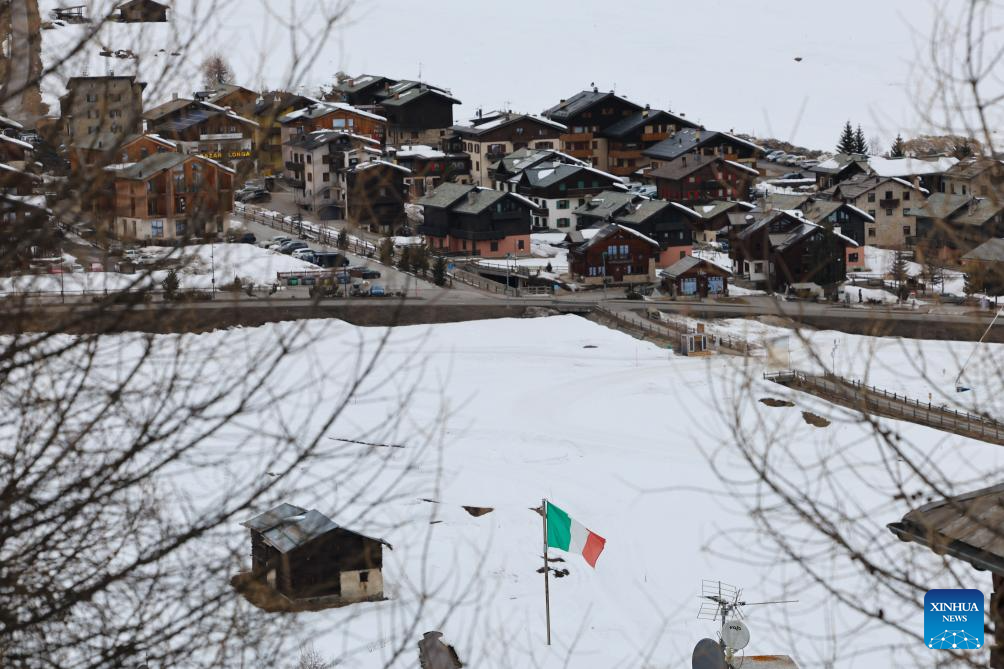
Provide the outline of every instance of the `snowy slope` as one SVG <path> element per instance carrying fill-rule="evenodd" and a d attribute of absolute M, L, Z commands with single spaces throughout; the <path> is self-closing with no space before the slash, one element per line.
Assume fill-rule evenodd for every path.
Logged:
<path fill-rule="evenodd" d="M 760 378 L 766 359 L 687 359 L 573 316 L 531 320 L 500 320 L 395 329 L 373 376 L 326 436 L 401 444 L 404 449 L 379 449 L 373 457 L 390 468 L 373 477 L 339 478 L 344 462 L 337 457 L 360 447 L 331 442 L 332 457 L 303 470 L 289 486 L 302 490 L 287 501 L 331 513 L 337 521 L 387 539 L 395 548 L 385 553 L 384 575 L 390 600 L 303 615 L 303 632 L 323 655 L 363 668 L 384 666 L 399 644 L 406 652 L 393 666 L 414 667 L 414 644 L 424 631 L 441 629 L 471 667 L 686 667 L 695 641 L 714 632 L 713 625 L 695 619 L 701 578 L 717 578 L 744 586 L 755 599 L 775 598 L 790 575 L 784 563 L 761 562 L 734 548 L 735 539 L 755 549 L 754 522 L 722 486 L 708 459 L 726 476 L 748 480 L 749 472 L 729 454 L 732 438 L 725 408 L 736 405 L 745 426 L 764 420 L 770 429 L 752 431 L 754 441 L 784 437 L 810 453 L 838 452 L 849 461 L 871 459 L 876 446 L 867 428 L 838 411 L 833 428 L 812 428 L 801 419 L 801 408 L 831 416 L 826 403 L 796 395 L 797 409 L 766 408 L 756 400 L 785 393 Z M 240 443 L 241 452 L 254 453 L 255 431 L 286 422 L 303 436 L 320 427 L 323 410 L 343 397 L 344 385 L 329 380 L 350 378 L 359 351 L 372 351 L 385 330 L 356 328 L 336 321 L 314 321 L 191 336 L 199 346 L 253 352 L 304 327 L 304 342 L 269 385 L 280 401 L 260 407 L 259 424 L 246 420 L 218 438 L 220 448 Z M 817 586 L 798 591 L 799 602 L 783 610 L 750 609 L 751 653 L 787 652 L 811 667 L 828 649 L 770 633 L 779 616 L 790 616 L 811 632 L 835 625 L 837 635 L 854 630 L 853 648 L 865 654 L 840 667 L 890 666 L 887 632 L 875 624 L 859 630 L 860 617 L 835 605 Z M 569 577 L 552 582 L 553 647 L 544 646 L 540 518 L 528 510 L 546 496 L 609 541 L 595 572 L 576 556 L 566 556 Z M 926 387 L 910 369 L 918 354 L 940 359 L 968 352 L 967 344 L 883 341 L 841 335 L 840 370 L 861 375 L 877 345 L 883 356 L 871 379 L 885 385 L 896 381 L 916 395 Z M 989 473 L 1004 463 L 1001 450 L 909 424 L 897 424 L 904 439 L 932 457 L 951 452 L 938 471 L 966 487 L 976 466 Z M 878 510 L 875 539 L 894 556 L 928 559 L 918 548 L 899 543 L 880 525 L 898 519 L 908 508 L 885 497 L 881 470 L 874 486 L 862 486 L 853 500 L 832 500 Z M 188 502 L 210 503 L 214 472 L 178 472 L 176 484 L 192 492 Z M 763 338 L 785 333 L 778 328 L 736 321 L 719 327 Z M 394 499 L 372 511 L 365 508 L 398 475 L 402 476 Z M 816 333 L 809 343 L 827 359 L 834 333 Z M 466 514 L 459 505 L 489 506 L 495 511 L 477 519 Z M 236 524 L 226 541 L 239 552 L 247 537 Z M 798 343 L 791 345 L 798 367 L 813 364 Z M 845 574 L 846 566 L 836 560 L 819 568 Z M 882 601 L 890 615 L 916 615 Z M 413 614 L 420 618 L 415 630 L 404 631 Z M 420 594 L 428 589 L 437 593 L 423 604 Z M 1000 355 L 1003 347 L 991 346 L 986 353 Z M 222 548 L 207 542 L 205 555 Z M 820 503 L 834 493 L 820 489 Z"/>

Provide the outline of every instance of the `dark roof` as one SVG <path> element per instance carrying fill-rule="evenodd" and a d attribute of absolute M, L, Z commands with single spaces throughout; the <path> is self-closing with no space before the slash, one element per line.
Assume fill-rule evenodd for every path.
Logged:
<path fill-rule="evenodd" d="M 626 225 L 631 226 L 637 226 L 643 224 L 656 215 L 671 207 L 680 209 L 689 215 L 694 213 L 691 209 L 663 200 L 654 200 L 629 192 L 607 190 L 598 194 L 573 212 L 577 216 L 591 217 Z"/>
<path fill-rule="evenodd" d="M 183 109 L 189 105 L 194 104 L 194 100 L 183 98 L 176 98 L 168 101 L 159 105 L 146 109 L 143 114 L 143 118 L 147 120 L 157 120 L 173 112 Z"/>
<path fill-rule="evenodd" d="M 703 258 L 688 255 L 676 262 L 661 272 L 664 275 L 671 278 L 675 278 L 684 274 L 695 267 L 702 265 L 711 266 L 717 270 L 726 273 L 729 277 L 733 273 L 728 269 Z"/>
<path fill-rule="evenodd" d="M 380 104 L 385 107 L 396 107 L 408 105 L 420 98 L 431 95 L 444 99 L 453 104 L 461 104 L 461 101 L 453 97 L 446 90 L 423 83 L 410 81 L 404 81 L 391 86 L 387 92 L 387 96 L 382 99 Z"/>
<path fill-rule="evenodd" d="M 341 529 L 389 546 L 391 545 L 381 539 L 366 536 L 341 527 L 325 515 L 316 510 L 307 510 L 291 504 L 283 503 L 240 524 L 251 530 L 260 533 L 266 542 L 281 553 L 287 553 L 332 530 Z"/>
<path fill-rule="evenodd" d="M 854 176 L 822 192 L 831 196 L 838 195 L 850 199 L 854 199 L 890 181 L 895 181 L 900 184 L 911 188 L 915 190 L 920 190 L 916 186 L 909 182 L 895 177 L 889 177 L 871 176 L 862 173 Z"/>
<path fill-rule="evenodd" d="M 962 260 L 971 260 L 987 262 L 1004 262 L 1004 239 L 996 238 L 992 238 L 962 256 Z"/>
<path fill-rule="evenodd" d="M 505 156 L 495 165 L 496 169 L 507 175 L 518 174 L 527 169 L 546 161 L 563 162 L 570 164 L 585 165 L 585 162 L 552 149 L 534 149 L 527 147 L 515 151 Z"/>
<path fill-rule="evenodd" d="M 640 105 L 618 97 L 612 92 L 601 92 L 594 88 L 593 90 L 582 91 L 562 102 L 544 111 L 543 115 L 562 124 L 574 116 L 611 97 L 616 98 L 624 103 L 637 109 L 642 109 Z"/>
<path fill-rule="evenodd" d="M 174 167 L 184 162 L 192 156 L 176 152 L 164 152 L 151 155 L 138 162 L 115 171 L 117 177 L 129 179 L 145 179 L 160 172 Z"/>
<path fill-rule="evenodd" d="M 397 81 L 381 75 L 372 75 L 364 74 L 357 77 L 353 77 L 335 85 L 334 90 L 347 93 L 353 93 L 358 92 L 376 84 L 380 84 L 387 83 L 392 85 L 397 83 Z"/>
<path fill-rule="evenodd" d="M 967 207 L 957 212 L 951 219 L 953 223 L 964 225 L 981 226 L 998 214 L 1004 209 L 1004 204 L 987 198 L 975 198 Z"/>
<path fill-rule="evenodd" d="M 313 150 L 319 147 L 341 138 L 356 139 L 365 144 L 370 144 L 379 146 L 379 142 L 370 138 L 339 130 L 320 130 L 312 132 L 296 134 L 285 143 L 288 146 L 300 148 L 306 150 Z"/>
<path fill-rule="evenodd" d="M 154 5 L 161 8 L 168 9 L 168 6 L 155 0 L 128 0 L 117 5 L 119 9 L 126 8 L 130 8 L 135 5 L 143 5 L 147 6 Z"/>
<path fill-rule="evenodd" d="M 1004 487 L 1004 483 L 925 505 L 906 514 L 901 521 L 887 526 L 896 536 L 905 541 L 913 541 L 929 548 L 936 553 L 949 555 L 967 562 L 978 569 L 1004 575 Z"/>
<path fill-rule="evenodd" d="M 659 243 L 642 233 L 625 226 L 614 223 L 609 223 L 600 228 L 599 231 L 588 240 L 576 248 L 576 252 L 582 252 L 597 244 L 601 241 L 610 237 L 620 231 L 625 232 L 638 238 L 653 246 L 660 248 Z"/>
<path fill-rule="evenodd" d="M 962 179 L 973 179 L 989 169 L 994 169 L 999 172 L 1004 170 L 1001 161 L 979 156 L 964 159 L 945 171 L 944 176 Z"/>
<path fill-rule="evenodd" d="M 614 138 L 622 138 L 636 133 L 643 129 L 648 123 L 665 122 L 675 124 L 677 128 L 698 127 L 696 124 L 681 117 L 666 111 L 654 109 L 642 109 L 620 120 L 603 130 L 600 134 L 605 137 Z"/>
<path fill-rule="evenodd" d="M 965 207 L 973 198 L 968 195 L 956 195 L 938 192 L 931 195 L 919 206 L 912 210 L 913 215 L 920 217 L 940 219 L 947 219 L 959 210 Z"/>
<path fill-rule="evenodd" d="M 447 182 L 442 184 L 416 201 L 416 204 L 424 206 L 431 206 L 437 208 L 448 208 L 467 194 L 471 190 L 476 186 L 469 185 Z"/>
<path fill-rule="evenodd" d="M 718 156 L 684 155 L 662 164 L 658 168 L 648 172 L 647 177 L 666 179 L 672 181 L 678 181 L 703 168 L 720 163 L 725 163 L 724 159 Z"/>
<path fill-rule="evenodd" d="M 474 125 L 455 125 L 450 129 L 463 136 L 474 137 L 491 132 L 498 129 L 525 119 L 554 130 L 566 130 L 565 126 L 554 121 L 529 114 L 506 114 L 501 116 L 483 121 Z"/>
<path fill-rule="evenodd" d="M 685 128 L 678 131 L 668 138 L 644 151 L 643 154 L 647 156 L 667 160 L 672 160 L 707 144 L 731 143 L 745 146 L 754 151 L 762 151 L 761 147 L 753 143 L 726 132 L 708 130 L 697 128 Z"/>

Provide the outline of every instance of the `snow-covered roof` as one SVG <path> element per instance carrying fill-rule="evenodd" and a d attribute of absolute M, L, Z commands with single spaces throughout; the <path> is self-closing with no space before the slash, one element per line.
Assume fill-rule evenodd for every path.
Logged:
<path fill-rule="evenodd" d="M 692 216 L 696 218 L 702 218 L 701 215 L 692 209 L 682 204 L 675 202 L 670 202 L 670 204 L 679 209 Z"/>
<path fill-rule="evenodd" d="M 941 157 L 932 160 L 908 157 L 902 158 L 887 158 L 876 156 L 870 156 L 867 161 L 870 168 L 877 176 L 889 177 L 919 176 L 943 173 L 959 162 L 958 158 L 950 157 Z"/>
<path fill-rule="evenodd" d="M 260 127 L 258 122 L 244 117 L 234 112 L 229 108 L 223 107 L 200 99 L 199 103 L 213 110 L 223 112 L 229 118 L 258 127 Z"/>
<path fill-rule="evenodd" d="M 520 194 L 514 192 L 510 192 L 509 195 L 535 209 L 539 208 L 539 205 L 538 205 L 530 199 Z"/>
<path fill-rule="evenodd" d="M 372 159 L 364 162 L 357 163 L 354 168 L 357 171 L 368 169 L 377 165 L 384 165 L 408 174 L 412 173 L 410 169 L 401 165 L 387 161 L 378 159 Z"/>
<path fill-rule="evenodd" d="M 386 122 L 386 117 L 360 109 L 349 104 L 341 102 L 337 102 L 315 101 L 313 104 L 291 112 L 279 118 L 279 123 L 285 123 L 305 117 L 314 118 L 338 111 L 344 111 L 359 116 L 382 122 Z"/>
<path fill-rule="evenodd" d="M 23 129 L 23 125 L 16 121 L 7 117 L 0 115 L 0 125 L 6 125 L 16 129 Z"/>
<path fill-rule="evenodd" d="M 864 211 L 849 203 L 845 203 L 845 206 L 862 216 L 865 220 L 873 222 L 876 220 L 873 217 Z"/>
<path fill-rule="evenodd" d="M 725 160 L 725 162 L 733 166 L 755 175 L 759 175 L 759 171 L 741 163 L 735 161 L 729 160 Z"/>
<path fill-rule="evenodd" d="M 427 145 L 401 145 L 395 154 L 399 157 L 419 157 L 428 159 L 445 158 L 446 153 Z"/>

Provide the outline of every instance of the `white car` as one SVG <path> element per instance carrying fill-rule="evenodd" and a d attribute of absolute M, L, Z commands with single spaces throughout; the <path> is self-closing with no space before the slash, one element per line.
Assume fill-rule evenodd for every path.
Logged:
<path fill-rule="evenodd" d="M 298 259 L 310 261 L 313 258 L 314 252 L 312 249 L 307 248 L 295 249 L 291 254 L 291 257 Z"/>

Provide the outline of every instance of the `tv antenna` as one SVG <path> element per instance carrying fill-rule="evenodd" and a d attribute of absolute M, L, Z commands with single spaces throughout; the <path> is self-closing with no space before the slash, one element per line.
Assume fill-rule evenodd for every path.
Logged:
<path fill-rule="evenodd" d="M 736 652 L 744 649 L 750 642 L 750 630 L 742 620 L 744 607 L 751 606 L 793 603 L 799 600 L 780 600 L 753 602 L 742 600 L 742 589 L 735 586 L 715 580 L 703 580 L 700 609 L 697 618 L 703 620 L 718 621 L 720 625 L 718 642 L 723 654 L 724 666 L 733 667 L 732 662 Z"/>

